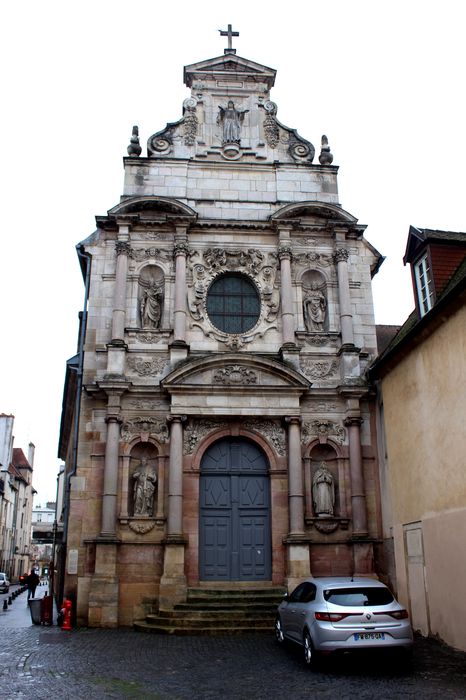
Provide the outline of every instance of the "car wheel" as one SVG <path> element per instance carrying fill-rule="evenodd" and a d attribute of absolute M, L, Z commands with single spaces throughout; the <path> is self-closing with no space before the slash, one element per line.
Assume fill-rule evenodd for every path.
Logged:
<path fill-rule="evenodd" d="M 279 644 L 283 644 L 285 640 L 280 617 L 277 616 L 277 617 L 275 621 L 275 634 L 276 640 Z"/>
<path fill-rule="evenodd" d="M 312 641 L 311 637 L 308 631 L 306 631 L 303 640 L 303 644 L 304 660 L 307 666 L 314 669 L 316 665 L 317 657 Z"/>

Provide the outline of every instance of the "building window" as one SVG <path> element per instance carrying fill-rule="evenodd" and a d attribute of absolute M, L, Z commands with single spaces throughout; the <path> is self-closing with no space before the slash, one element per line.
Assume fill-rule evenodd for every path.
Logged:
<path fill-rule="evenodd" d="M 425 315 L 433 306 L 433 284 L 427 254 L 414 264 L 414 269 L 417 294 L 420 313 L 421 317 Z"/>
<path fill-rule="evenodd" d="M 226 333 L 233 334 L 244 333 L 253 328 L 259 319 L 260 311 L 260 301 L 258 292 L 253 282 L 246 276 L 232 273 L 223 275 L 214 280 L 207 294 L 207 312 L 210 320 L 215 327 Z"/>

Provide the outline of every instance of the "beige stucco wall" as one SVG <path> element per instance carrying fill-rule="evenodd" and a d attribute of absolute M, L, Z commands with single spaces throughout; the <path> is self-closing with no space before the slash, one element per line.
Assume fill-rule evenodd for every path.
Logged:
<path fill-rule="evenodd" d="M 438 635 L 453 647 L 466 650 L 466 599 L 464 593 L 466 577 L 466 549 L 465 545 L 466 529 L 466 507 L 461 509 L 425 519 L 422 524 L 424 543 L 424 554 L 429 613 L 431 633 Z"/>
<path fill-rule="evenodd" d="M 466 649 L 466 606 L 461 589 L 464 585 L 466 569 L 466 472 L 465 468 L 466 454 L 465 408 L 466 386 L 466 308 L 462 308 L 449 318 L 417 348 L 411 351 L 382 381 L 392 514 L 392 525 L 395 542 L 398 593 L 414 606 L 422 597 L 420 578 L 407 576 L 406 533 L 410 523 L 418 523 L 422 531 L 424 578 L 429 632 L 440 637 L 457 648 Z"/>

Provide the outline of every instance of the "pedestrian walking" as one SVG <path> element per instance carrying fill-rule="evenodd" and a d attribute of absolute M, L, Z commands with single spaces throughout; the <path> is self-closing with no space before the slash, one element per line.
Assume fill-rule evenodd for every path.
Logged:
<path fill-rule="evenodd" d="M 28 600 L 35 597 L 35 592 L 38 585 L 40 581 L 40 578 L 34 570 L 31 571 L 27 578 Z"/>

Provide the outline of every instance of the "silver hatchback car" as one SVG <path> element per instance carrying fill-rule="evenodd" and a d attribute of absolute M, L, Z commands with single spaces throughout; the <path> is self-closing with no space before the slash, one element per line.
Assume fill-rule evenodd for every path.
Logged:
<path fill-rule="evenodd" d="M 388 588 L 377 580 L 365 578 L 335 577 L 326 578 L 309 578 L 302 582 L 290 595 L 286 595 L 278 608 L 275 626 L 276 640 L 281 643 L 288 639 L 303 646 L 305 664 L 312 666 L 321 653 L 340 651 L 351 651 L 370 648 L 401 649 L 409 656 L 413 643 L 413 634 L 407 611 L 397 602 Z"/>
<path fill-rule="evenodd" d="M 4 593 L 8 593 L 9 591 L 10 583 L 8 579 L 6 574 L 2 572 L 0 572 L 0 592 Z"/>

